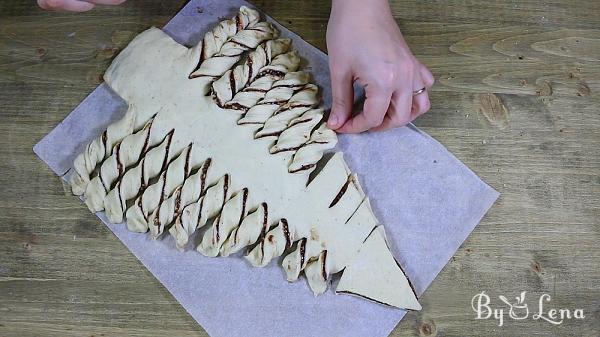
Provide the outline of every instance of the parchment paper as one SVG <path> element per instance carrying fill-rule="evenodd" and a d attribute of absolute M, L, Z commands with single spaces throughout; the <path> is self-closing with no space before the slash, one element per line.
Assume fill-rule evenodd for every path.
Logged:
<path fill-rule="evenodd" d="M 287 283 L 282 270 L 276 262 L 263 269 L 254 268 L 240 258 L 207 258 L 194 251 L 180 253 L 169 236 L 162 240 L 153 241 L 146 235 L 131 233 L 121 224 L 109 225 L 103 213 L 97 213 L 99 217 L 156 277 L 211 336 L 328 336 L 387 336 L 404 315 L 404 311 L 344 295 L 335 295 L 331 290 L 315 299 L 303 278 L 295 283 Z M 499 194 L 483 182 L 436 141 L 412 126 L 383 133 L 341 136 L 337 150 L 342 150 L 352 170 L 356 172 L 372 202 L 375 214 L 385 227 L 391 247 L 419 294 L 423 293 L 496 199 Z M 60 177 L 70 169 L 75 157 L 89 141 L 101 133 L 110 122 L 120 117 L 125 111 L 125 103 L 105 85 L 100 85 L 60 124 L 34 147 L 34 151 Z M 178 41 L 189 46 L 194 44 L 223 17 L 232 17 L 240 5 L 249 5 L 243 1 L 192 0 L 163 29 Z M 292 37 L 295 47 L 308 62 L 316 82 L 321 86 L 325 106 L 329 106 L 330 96 L 327 56 L 278 24 L 283 36 Z"/>

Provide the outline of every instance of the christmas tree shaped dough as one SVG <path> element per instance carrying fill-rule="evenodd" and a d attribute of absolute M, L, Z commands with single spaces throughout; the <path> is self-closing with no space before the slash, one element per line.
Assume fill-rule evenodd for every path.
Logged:
<path fill-rule="evenodd" d="M 350 173 L 341 153 L 335 153 L 325 162 L 322 154 L 337 143 L 336 133 L 326 126 L 324 110 L 319 108 L 318 87 L 310 82 L 310 75 L 300 69 L 300 58 L 288 39 L 279 38 L 277 30 L 267 22 L 261 21 L 256 11 L 243 6 L 235 17 L 222 22 L 206 34 L 201 42 L 191 48 L 181 45 L 159 29 L 152 28 L 140 34 L 115 59 L 104 76 L 108 86 L 128 103 L 128 108 L 123 117 L 112 124 L 86 147 L 76 159 L 71 180 L 73 193 L 82 197 L 92 212 L 104 211 L 111 223 L 125 222 L 128 229 L 158 238 L 171 234 L 179 249 L 188 249 L 194 241 L 197 252 L 209 257 L 226 256 L 245 251 L 247 260 L 256 267 L 267 266 L 273 259 L 282 264 L 288 281 L 296 281 L 303 273 L 315 295 L 326 291 L 331 275 L 342 272 L 361 249 L 365 239 L 378 224 L 356 176 Z M 309 177 L 318 166 L 322 168 L 309 183 Z M 382 285 L 389 280 L 378 280 Z"/>

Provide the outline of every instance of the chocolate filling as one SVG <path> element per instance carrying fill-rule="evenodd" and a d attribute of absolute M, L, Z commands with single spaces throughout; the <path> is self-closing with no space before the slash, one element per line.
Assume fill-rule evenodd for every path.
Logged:
<path fill-rule="evenodd" d="M 252 56 L 250 53 L 247 58 L 248 73 L 248 77 L 247 82 L 246 84 L 250 82 L 252 78 L 253 72 L 253 66 L 252 68 L 253 62 Z"/>
<path fill-rule="evenodd" d="M 107 139 L 107 130 L 106 130 L 102 133 L 101 138 L 101 140 L 104 148 L 105 154 L 105 158 L 107 154 L 107 145 L 106 147 Z"/>
<path fill-rule="evenodd" d="M 288 109 L 282 109 L 281 111 L 289 110 L 295 108 L 302 108 L 307 107 L 305 108 L 310 108 L 314 105 L 312 104 L 291 104 L 286 108 Z"/>
<path fill-rule="evenodd" d="M 219 224 L 222 212 L 222 208 L 223 208 L 227 200 L 227 193 L 229 186 L 229 176 L 227 173 L 224 177 L 223 198 L 223 202 L 221 208 L 221 212 L 214 221 L 215 224 L 216 240 L 218 242 L 220 238 L 219 230 L 220 224 Z"/>
<path fill-rule="evenodd" d="M 224 106 L 224 108 L 241 111 L 247 111 L 249 108 L 239 103 L 235 102 L 236 103 L 226 103 Z"/>
<path fill-rule="evenodd" d="M 282 227 L 285 239 L 286 239 L 286 248 L 290 247 L 291 245 L 291 239 L 288 225 L 288 221 L 285 219 L 281 219 Z"/>
<path fill-rule="evenodd" d="M 224 206 L 227 200 L 227 194 L 229 186 L 229 176 L 227 173 L 224 177 L 224 181 L 223 196 L 223 202 L 222 206 Z"/>
<path fill-rule="evenodd" d="M 287 148 L 282 148 L 278 150 L 271 153 L 271 154 L 275 154 L 288 151 L 295 151 L 302 147 L 302 145 L 300 146 L 293 147 Z"/>
<path fill-rule="evenodd" d="M 238 121 L 237 125 L 259 125 L 263 123 L 257 122 L 244 122 Z"/>
<path fill-rule="evenodd" d="M 100 175 L 99 173 L 98 176 L 102 185 L 107 192 L 109 190 L 106 185 L 102 177 L 102 173 L 100 171 Z"/>
<path fill-rule="evenodd" d="M 203 208 L 204 200 L 206 199 L 202 198 L 201 197 L 200 201 L 198 214 L 196 227 L 197 229 L 200 224 L 201 216 L 201 213 Z"/>
<path fill-rule="evenodd" d="M 190 158 L 192 149 L 193 143 L 190 143 L 187 150 L 184 168 L 184 178 L 186 178 L 188 177 L 190 172 L 189 167 Z"/>
<path fill-rule="evenodd" d="M 168 170 L 162 174 L 162 186 L 160 198 L 159 204 L 160 204 L 164 201 L 165 193 L 166 184 L 167 174 Z"/>
<path fill-rule="evenodd" d="M 301 171 L 310 169 L 316 166 L 316 164 L 306 164 L 304 165 L 303 165 L 299 168 L 298 169 L 289 171 L 291 173 L 296 173 Z"/>
<path fill-rule="evenodd" d="M 264 258 L 264 246 L 265 242 L 264 237 L 260 244 L 261 254 L 261 263 Z"/>
<path fill-rule="evenodd" d="M 177 195 L 175 201 L 175 213 L 178 214 L 180 213 L 181 199 L 181 190 L 182 190 L 181 188 L 176 191 Z"/>
<path fill-rule="evenodd" d="M 124 206 L 126 205 L 124 205 L 121 193 L 121 189 L 120 188 L 121 184 L 119 183 L 118 182 L 117 193 L 119 198 L 119 202 L 121 207 L 121 212 L 123 212 Z"/>
<path fill-rule="evenodd" d="M 167 135 L 167 144 L 165 150 L 165 156 L 161 167 L 161 171 L 165 169 L 167 165 L 168 161 L 170 145 L 171 145 L 172 137 L 174 133 L 175 130 L 173 128 Z"/>
<path fill-rule="evenodd" d="M 236 245 L 238 240 L 239 228 L 240 227 L 236 228 L 231 232 L 231 234 L 233 237 L 233 245 Z"/>
<path fill-rule="evenodd" d="M 241 224 L 243 219 L 246 214 L 246 210 L 248 194 L 248 189 L 246 188 L 243 189 L 242 205 L 242 209 L 240 215 L 240 216 L 237 227 L 238 225 L 238 228 Z"/>
<path fill-rule="evenodd" d="M 347 180 L 338 193 L 332 201 L 329 206 L 329 208 L 333 207 L 334 206 L 338 203 L 341 198 L 345 193 L 348 187 L 352 180 L 351 176 L 348 176 Z"/>
<path fill-rule="evenodd" d="M 272 90 L 274 88 L 281 88 L 283 87 L 295 89 L 299 89 L 303 88 L 305 84 L 277 84 L 272 86 Z"/>
<path fill-rule="evenodd" d="M 236 29 L 238 32 L 244 28 L 239 14 L 237 16 L 236 14 L 235 21 L 236 25 Z"/>
<path fill-rule="evenodd" d="M 271 56 L 271 50 L 269 49 L 267 49 L 267 42 L 263 43 L 263 48 L 265 51 L 265 56 L 264 63 L 265 65 L 269 65 L 271 62 L 272 61 Z"/>
<path fill-rule="evenodd" d="M 286 127 L 289 128 L 296 125 L 306 123 L 311 121 L 313 119 L 311 118 L 307 118 L 309 119 L 304 119 L 295 121 L 291 123 Z"/>
<path fill-rule="evenodd" d="M 376 300 L 367 296 L 356 293 L 349 291 L 336 291 L 336 293 L 347 294 L 358 296 L 369 300 L 380 304 L 393 307 L 392 305 L 387 303 Z M 409 309 L 404 309 L 407 310 Z"/>
<path fill-rule="evenodd" d="M 145 138 L 141 153 L 145 153 L 147 151 L 149 144 L 150 132 L 151 134 L 152 126 L 154 121 L 154 117 L 157 115 L 154 115 L 147 125 L 148 131 L 148 132 Z"/>
<path fill-rule="evenodd" d="M 153 223 L 155 227 L 160 227 L 160 221 L 159 219 L 160 215 L 160 207 L 157 211 L 156 215 L 153 220 Z M 158 234 L 160 234 L 160 228 L 159 229 Z"/>
<path fill-rule="evenodd" d="M 232 99 L 235 95 L 235 88 L 236 90 L 235 83 L 235 79 L 234 72 L 230 70 L 229 73 L 229 80 L 231 95 Z M 222 108 L 224 107 L 226 103 L 224 103 L 222 99 L 219 97 L 218 93 L 214 88 L 214 84 L 211 90 L 212 92 L 213 99 L 218 106 Z"/>
<path fill-rule="evenodd" d="M 246 49 L 246 50 L 253 49 L 252 47 L 236 40 L 231 40 L 228 42 L 230 42 L 234 44 L 238 45 Z"/>
<path fill-rule="evenodd" d="M 143 158 L 140 164 L 141 166 L 141 171 L 140 180 L 141 178 L 140 186 L 140 190 L 144 190 L 146 188 L 145 175 L 145 171 L 144 166 L 145 158 Z"/>
<path fill-rule="evenodd" d="M 287 103 L 287 100 L 280 100 L 276 101 L 262 101 L 256 104 L 259 105 L 281 105 Z"/>
<path fill-rule="evenodd" d="M 212 160 L 211 158 L 207 158 L 202 167 L 202 171 L 200 179 L 200 192 L 199 196 L 200 196 L 204 195 L 205 191 L 205 187 L 207 174 L 209 168 Z"/>
<path fill-rule="evenodd" d="M 140 209 L 142 209 L 142 202 L 143 194 L 142 194 L 138 197 L 137 202 L 137 204 Z M 144 217 L 147 221 L 147 217 L 144 213 Z"/>
<path fill-rule="evenodd" d="M 257 78 L 265 76 L 272 76 L 278 78 L 284 77 L 285 76 L 285 72 L 279 70 L 275 70 L 275 69 L 270 68 L 262 71 L 257 74 Z"/>
<path fill-rule="evenodd" d="M 201 44 L 201 51 L 200 56 L 199 63 L 195 70 L 199 68 L 200 64 L 206 59 L 205 51 L 206 53 L 205 40 L 206 39 L 202 39 Z"/>
<path fill-rule="evenodd" d="M 279 136 L 281 133 L 281 131 L 277 131 L 269 133 L 259 135 L 261 136 L 255 135 L 255 139 L 257 139 L 272 136 Z"/>
<path fill-rule="evenodd" d="M 289 148 L 281 149 L 277 151 L 273 152 L 273 154 L 286 151 L 297 151 L 301 148 L 307 146 L 305 145 L 314 144 L 327 144 L 327 142 L 321 142 L 315 141 L 311 142 L 309 141 L 308 143 L 302 144 L 298 146 Z"/>
<path fill-rule="evenodd" d="M 295 104 L 288 102 L 289 103 L 279 108 L 273 115 L 276 115 L 281 113 L 282 112 L 290 110 L 296 108 L 302 108 L 307 107 L 305 108 L 310 108 L 314 105 L 310 104 L 304 104 L 298 103 L 300 104 Z"/>
<path fill-rule="evenodd" d="M 322 267 L 321 271 L 323 279 L 326 281 L 327 279 L 326 263 L 327 255 L 327 250 L 324 250 L 322 253 L 323 258 L 322 261 Z"/>
<path fill-rule="evenodd" d="M 300 243 L 300 268 L 304 268 L 305 257 L 306 249 L 307 238 L 303 238 Z"/>
<path fill-rule="evenodd" d="M 268 90 L 260 88 L 254 88 L 250 87 L 243 90 L 246 92 L 257 92 L 264 93 L 268 92 Z"/>
<path fill-rule="evenodd" d="M 121 143 L 119 143 L 115 148 L 115 157 L 117 165 L 118 176 L 120 177 L 123 173 L 123 166 L 121 162 L 120 161 L 120 149 Z"/>
<path fill-rule="evenodd" d="M 268 228 L 268 207 L 266 203 L 264 202 L 260 205 L 262 206 L 264 211 L 263 220 L 263 224 L 260 236 L 261 238 L 265 236 Z"/>
<path fill-rule="evenodd" d="M 220 237 L 220 233 L 219 229 L 220 225 L 220 220 L 222 213 L 220 213 L 214 221 L 215 221 L 215 236 L 216 242 L 213 239 L 213 244 L 219 241 Z"/>

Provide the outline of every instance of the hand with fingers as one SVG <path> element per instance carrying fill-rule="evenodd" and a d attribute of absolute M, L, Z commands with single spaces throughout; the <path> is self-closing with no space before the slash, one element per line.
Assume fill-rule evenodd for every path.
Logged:
<path fill-rule="evenodd" d="M 92 9 L 97 5 L 118 5 L 126 1 L 124 0 L 37 0 L 39 6 L 43 9 L 47 10 L 64 11 L 81 12 L 88 11 Z"/>
<path fill-rule="evenodd" d="M 357 133 L 369 130 L 380 131 L 405 125 L 430 109 L 430 104 L 427 89 L 433 85 L 434 79 L 430 71 L 415 58 L 406 43 L 393 17 L 387 0 L 333 0 L 331 13 L 327 30 L 327 45 L 329 56 L 333 102 L 331 113 L 328 122 L 329 127 L 341 133 Z M 364 87 L 366 96 L 363 111 L 352 117 L 352 108 L 354 103 L 353 90 L 354 81 Z"/>

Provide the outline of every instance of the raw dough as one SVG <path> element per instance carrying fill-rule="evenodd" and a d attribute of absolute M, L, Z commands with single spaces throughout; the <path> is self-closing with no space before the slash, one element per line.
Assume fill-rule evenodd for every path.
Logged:
<path fill-rule="evenodd" d="M 201 237 L 197 250 L 205 256 L 227 256 L 248 247 L 246 258 L 252 265 L 261 267 L 285 254 L 282 263 L 288 281 L 296 281 L 303 272 L 316 295 L 326 290 L 331 275 L 349 268 L 351 275 L 341 280 L 353 280 L 348 289 L 381 302 L 402 307 L 407 303 L 414 310 L 416 297 L 403 273 L 387 273 L 399 268 L 384 242 L 372 243 L 373 233 L 381 231 L 355 175 L 351 174 L 340 152 L 335 153 L 307 186 L 309 175 L 321 160 L 324 151 L 332 148 L 337 141 L 336 134 L 324 124 L 324 110 L 318 108 L 318 87 L 310 82 L 310 75 L 299 70 L 300 58 L 291 48 L 291 40 L 278 38 L 278 32 L 268 23 L 259 21 L 257 11 L 242 7 L 236 17 L 221 23 L 193 48 L 181 46 L 159 29 L 152 28 L 140 34 L 118 55 L 105 74 L 106 83 L 130 105 L 122 119 L 111 125 L 76 158 L 71 182 L 75 194 L 82 195 L 91 211 L 105 211 L 108 219 L 116 224 L 125 220 L 130 230 L 149 233 L 155 238 L 168 233 L 174 237 L 179 249 L 186 249 L 193 234 Z M 368 261 L 370 255 L 392 257 L 372 264 L 374 268 L 383 268 L 384 274 L 356 272 L 356 261 Z M 380 292 L 363 286 L 361 279 L 382 276 L 369 283 L 380 285 Z M 413 301 L 397 301 L 394 290 Z"/>

